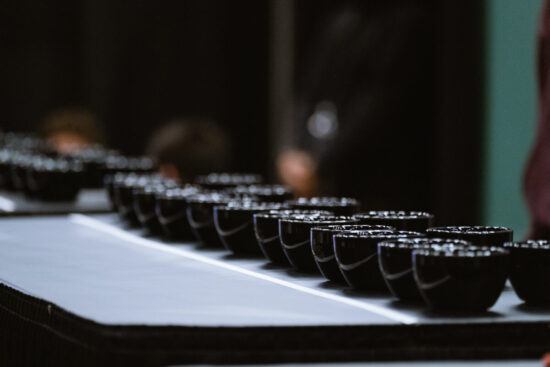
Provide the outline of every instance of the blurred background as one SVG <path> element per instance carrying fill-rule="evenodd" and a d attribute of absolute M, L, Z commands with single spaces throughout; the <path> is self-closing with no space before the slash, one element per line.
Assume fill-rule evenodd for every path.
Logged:
<path fill-rule="evenodd" d="M 232 170 L 260 173 L 280 182 L 302 184 L 304 192 L 359 196 L 366 209 L 414 209 L 435 212 L 440 224 L 477 224 L 512 226 L 520 238 L 527 232 L 528 218 L 521 191 L 522 173 L 534 136 L 536 114 L 535 55 L 536 32 L 541 0 L 522 2 L 511 0 L 407 0 L 378 1 L 328 0 L 247 0 L 115 1 L 110 0 L 52 1 L 23 0 L 3 3 L 0 13 L 1 54 L 0 129 L 7 131 L 38 131 L 53 110 L 75 106 L 88 110 L 101 123 L 107 145 L 128 154 L 144 154 L 153 134 L 166 123 L 177 118 L 214 121 L 231 140 Z"/>

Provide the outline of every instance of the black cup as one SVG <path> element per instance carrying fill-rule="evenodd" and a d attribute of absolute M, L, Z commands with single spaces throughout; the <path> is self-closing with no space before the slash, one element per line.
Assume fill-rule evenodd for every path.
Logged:
<path fill-rule="evenodd" d="M 333 212 L 324 211 L 289 209 L 282 210 L 273 210 L 266 212 L 258 213 L 254 214 L 254 229 L 257 242 L 262 252 L 266 258 L 274 264 L 285 265 L 290 265 L 283 251 L 279 235 L 278 222 L 279 219 L 293 214 L 314 215 L 333 215 Z"/>
<path fill-rule="evenodd" d="M 494 305 L 503 290 L 509 271 L 510 259 L 509 251 L 501 247 L 483 247 L 471 246 L 465 249 L 421 249 L 413 251 L 413 268 L 416 283 L 424 300 L 432 310 L 441 311 L 470 312 L 476 313 L 485 311 Z"/>
<path fill-rule="evenodd" d="M 100 146 L 93 146 L 71 154 L 68 157 L 76 161 L 78 161 L 83 165 L 84 169 L 83 182 L 82 187 L 89 188 L 100 188 L 104 183 L 104 176 L 106 173 L 106 162 L 109 157 L 116 157 L 120 155 L 117 151 L 112 150 L 108 150 Z"/>
<path fill-rule="evenodd" d="M 20 192 L 26 195 L 31 196 L 32 192 L 28 186 L 27 173 L 28 168 L 30 168 L 33 162 L 33 156 L 27 153 L 15 153 L 11 160 L 10 169 L 10 181 L 15 191 Z"/>
<path fill-rule="evenodd" d="M 118 211 L 117 210 L 116 206 L 115 208 L 115 203 L 114 186 L 115 174 L 105 174 L 103 178 L 103 185 L 107 195 L 112 210 Z"/>
<path fill-rule="evenodd" d="M 167 189 L 163 185 L 157 184 L 153 184 L 134 189 L 133 198 L 134 211 L 140 224 L 152 234 L 157 234 L 161 232 L 161 227 L 155 212 L 155 198 L 157 194 L 162 192 Z"/>
<path fill-rule="evenodd" d="M 238 201 L 227 204 L 214 207 L 214 221 L 217 232 L 225 248 L 230 251 L 236 254 L 262 254 L 261 250 L 257 243 L 254 231 L 253 214 L 263 212 L 285 208 L 284 204 L 280 203 L 262 203 L 246 201 L 245 202 Z"/>
<path fill-rule="evenodd" d="M 69 161 L 63 159 L 45 158 L 36 158 L 26 171 L 26 185 L 32 196 L 47 201 L 71 201 L 75 199 L 82 185 L 82 181 L 84 173 L 83 167 L 80 163 Z"/>
<path fill-rule="evenodd" d="M 471 242 L 476 246 L 498 246 L 502 247 L 504 243 L 513 241 L 513 231 L 509 228 L 497 226 L 447 226 L 445 227 L 434 227 L 426 230 L 426 235 L 429 237 L 446 238 L 453 238 L 462 239 Z"/>
<path fill-rule="evenodd" d="M 218 247 L 222 247 L 223 245 L 218 235 L 215 227 L 213 211 L 214 207 L 218 205 L 226 205 L 233 201 L 239 200 L 250 201 L 250 198 L 238 198 L 229 195 L 213 192 L 194 195 L 187 198 L 187 218 L 190 226 L 196 238 L 207 246 Z"/>
<path fill-rule="evenodd" d="M 311 238 L 310 238 L 313 256 L 317 266 L 321 273 L 323 275 L 329 280 L 340 282 L 345 282 L 345 281 L 339 269 L 335 258 L 333 242 L 333 236 L 338 233 L 349 231 L 383 230 L 389 231 L 396 230 L 393 227 L 381 225 L 355 225 L 332 225 L 320 227 L 313 227 L 310 232 Z"/>
<path fill-rule="evenodd" d="M 550 244 L 547 240 L 529 241 L 507 243 L 503 246 L 511 252 L 511 259 L 510 280 L 515 291 L 519 298 L 526 302 L 527 304 L 549 306 L 550 304 Z"/>
<path fill-rule="evenodd" d="M 263 178 L 261 175 L 244 173 L 209 173 L 211 174 L 198 176 L 195 179 L 195 183 L 208 190 L 221 190 L 235 187 L 241 185 L 254 185 L 263 183 Z"/>
<path fill-rule="evenodd" d="M 349 216 L 322 216 L 312 215 L 294 214 L 279 219 L 279 234 L 283 251 L 292 266 L 297 270 L 305 272 L 317 272 L 318 268 L 315 262 L 311 248 L 310 235 L 311 228 L 326 225 L 349 224 L 354 224 L 359 221 Z"/>
<path fill-rule="evenodd" d="M 109 200 L 114 211 L 118 212 L 118 208 L 119 206 L 117 196 L 117 191 L 121 184 L 122 185 L 128 175 L 136 176 L 136 174 L 131 174 L 124 172 L 117 172 L 117 173 L 106 175 L 104 179 L 104 185 L 108 195 Z"/>
<path fill-rule="evenodd" d="M 359 213 L 353 216 L 359 219 L 361 224 L 375 224 L 392 226 L 398 230 L 422 232 L 433 225 L 434 215 L 429 213 L 418 211 L 370 211 L 363 213 Z"/>
<path fill-rule="evenodd" d="M 133 202 L 134 208 L 137 218 L 141 225 L 147 229 L 152 234 L 160 234 L 162 230 L 159 218 L 156 213 L 156 205 L 157 197 L 163 194 L 167 190 L 177 188 L 177 182 L 170 180 L 159 178 L 157 179 L 152 179 L 150 183 L 144 186 L 139 186 L 134 189 L 133 194 Z"/>
<path fill-rule="evenodd" d="M 244 195 L 256 197 L 259 201 L 264 202 L 284 202 L 293 198 L 293 192 L 288 186 L 276 185 L 241 185 L 234 188 L 228 189 L 230 193 L 240 196 Z"/>
<path fill-rule="evenodd" d="M 423 233 L 406 231 L 384 231 L 360 231 L 342 232 L 333 236 L 334 251 L 338 266 L 344 278 L 349 285 L 356 289 L 374 291 L 386 291 L 387 287 L 381 274 L 377 258 L 377 246 L 379 242 L 398 239 L 399 238 L 408 238 L 423 237 Z"/>
<path fill-rule="evenodd" d="M 146 186 L 150 183 L 150 176 L 132 173 L 125 176 L 119 181 L 114 181 L 113 188 L 115 196 L 115 201 L 119 216 L 122 220 L 133 226 L 139 226 L 140 224 L 134 206 L 134 190 L 138 188 Z"/>
<path fill-rule="evenodd" d="M 337 197 L 314 197 L 312 198 L 300 198 L 296 200 L 291 200 L 286 203 L 292 208 L 307 210 L 321 210 L 334 212 L 335 215 L 344 216 L 352 215 L 360 211 L 361 206 L 359 201 L 353 198 Z"/>
<path fill-rule="evenodd" d="M 187 199 L 192 196 L 199 194 L 201 190 L 200 186 L 192 185 L 186 185 L 180 188 L 170 188 L 158 193 L 155 198 L 155 213 L 161 226 L 164 235 L 175 240 L 194 240 L 194 236 L 187 217 Z"/>
<path fill-rule="evenodd" d="M 0 149 L 0 187 L 7 190 L 13 190 L 13 186 L 12 184 L 10 171 L 11 169 L 11 163 L 13 152 L 7 149 Z"/>
<path fill-rule="evenodd" d="M 393 295 L 402 301 L 421 301 L 422 299 L 414 278 L 413 272 L 412 255 L 413 250 L 419 249 L 448 247 L 465 248 L 473 245 L 465 240 L 454 239 L 426 238 L 402 238 L 378 243 L 378 259 L 381 272 L 386 284 Z"/>

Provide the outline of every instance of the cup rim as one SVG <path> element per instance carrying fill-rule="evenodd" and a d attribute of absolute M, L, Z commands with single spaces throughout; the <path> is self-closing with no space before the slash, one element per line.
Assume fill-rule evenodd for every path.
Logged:
<path fill-rule="evenodd" d="M 542 251 L 546 251 L 550 250 L 550 241 L 546 240 L 526 240 L 524 241 L 518 241 L 508 242 L 504 243 L 503 247 L 508 249 L 519 250 L 527 250 Z"/>
<path fill-rule="evenodd" d="M 483 258 L 501 256 L 510 256 L 510 251 L 502 247 L 494 246 L 470 246 L 465 248 L 425 248 L 413 250 L 412 255 L 414 257 L 420 256 L 424 257 L 441 258 Z"/>
<path fill-rule="evenodd" d="M 405 238 L 399 238 L 392 240 L 387 241 L 383 241 L 378 244 L 379 248 L 392 249 L 409 249 L 437 247 L 447 247 L 445 246 L 453 247 L 470 247 L 474 245 L 470 242 L 462 239 L 446 238 L 413 237 L 407 237 Z"/>
<path fill-rule="evenodd" d="M 410 219 L 434 219 L 434 214 L 422 211 L 413 211 L 391 210 L 371 210 L 373 211 L 362 212 L 353 215 L 361 219 L 399 219 L 403 220 Z"/>
<path fill-rule="evenodd" d="M 347 231 L 376 230 L 380 230 L 397 231 L 397 229 L 391 226 L 378 224 L 361 224 L 359 222 L 352 224 L 334 224 L 311 227 L 311 232 L 336 232 Z"/>
<path fill-rule="evenodd" d="M 226 205 L 222 205 L 216 206 L 215 210 L 222 211 L 233 211 L 237 212 L 239 211 L 243 212 L 258 211 L 263 211 L 274 210 L 278 208 L 283 208 L 285 207 L 283 203 L 271 202 L 247 201 L 249 200 L 242 201 L 236 200 L 238 201 L 231 202 Z"/>
<path fill-rule="evenodd" d="M 306 206 L 309 207 L 313 206 L 326 207 L 343 207 L 356 206 L 360 204 L 359 200 L 355 198 L 347 197 L 331 197 L 328 196 L 324 197 L 316 197 L 308 198 L 302 197 L 295 199 L 286 201 L 288 204 L 295 207 L 302 207 Z"/>
<path fill-rule="evenodd" d="M 510 228 L 502 226 L 484 226 L 476 225 L 474 226 L 451 226 L 431 227 L 426 230 L 427 233 L 455 234 L 488 234 L 509 233 L 513 233 L 513 230 Z"/>
<path fill-rule="evenodd" d="M 317 210 L 308 210 L 294 209 L 291 208 L 287 209 L 283 209 L 279 210 L 277 209 L 266 212 L 257 213 L 253 216 L 260 218 L 267 218 L 278 219 L 294 214 L 327 215 L 334 215 L 334 213 L 329 211 Z"/>
<path fill-rule="evenodd" d="M 229 185 L 243 185 L 256 183 L 260 183 L 263 181 L 263 177 L 259 174 L 247 173 L 240 173 L 218 172 L 214 172 L 204 175 L 200 175 L 195 178 L 194 182 L 200 185 L 207 185 L 211 184 L 216 185 L 216 184 Z"/>
<path fill-rule="evenodd" d="M 329 216 L 319 215 L 321 216 L 311 215 L 292 215 L 280 218 L 279 217 L 279 222 L 284 223 L 310 224 L 316 225 L 317 223 L 321 224 L 325 223 L 330 224 L 348 224 L 359 223 L 359 221 L 351 216 L 345 216 L 341 215 L 339 216 L 335 215 Z"/>
<path fill-rule="evenodd" d="M 383 239 L 391 240 L 401 238 L 406 238 L 417 237 L 421 238 L 425 236 L 423 233 L 411 231 L 393 231 L 375 230 L 367 231 L 347 231 L 338 233 L 333 236 L 334 239 L 352 238 L 355 239 Z"/>

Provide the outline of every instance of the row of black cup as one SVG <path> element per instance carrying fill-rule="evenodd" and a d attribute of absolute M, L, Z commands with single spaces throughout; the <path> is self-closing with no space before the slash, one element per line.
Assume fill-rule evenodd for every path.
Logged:
<path fill-rule="evenodd" d="M 550 246 L 547 241 L 505 242 L 502 247 L 473 246 L 470 242 L 457 239 L 419 238 L 415 239 L 400 239 L 378 243 L 378 257 L 380 269 L 388 287 L 395 296 L 403 301 L 417 301 L 421 297 L 435 309 L 483 310 L 492 306 L 496 302 L 508 276 L 516 293 L 526 303 L 541 306 L 550 304 Z"/>
<path fill-rule="evenodd" d="M 44 149 L 41 144 L 24 144 L 25 139 L 22 139 L 0 147 L 0 188 L 22 193 L 31 198 L 55 201 L 64 201 L 73 200 L 81 188 L 88 188 L 101 187 L 105 174 L 121 171 L 130 171 L 149 172 L 154 169 L 154 164 L 151 159 L 144 157 L 125 157 L 115 151 L 107 150 L 99 146 L 86 149 L 70 155 L 63 155 Z"/>
<path fill-rule="evenodd" d="M 207 244 L 214 245 L 219 245 L 220 241 L 215 232 L 213 217 L 213 206 L 228 203 L 235 200 L 244 201 L 256 201 L 267 200 L 271 202 L 286 201 L 294 195 L 288 188 L 278 185 L 251 185 L 250 182 L 261 182 L 261 177 L 256 175 L 221 174 L 204 176 L 196 179 L 202 183 L 181 185 L 172 180 L 165 179 L 158 175 L 131 173 L 120 173 L 105 176 L 105 185 L 113 207 L 124 221 L 131 225 L 140 225 L 146 228 L 153 234 L 163 234 L 172 239 L 191 240 L 195 237 Z"/>
<path fill-rule="evenodd" d="M 287 215 L 259 213 L 255 215 L 256 230 L 259 240 L 264 239 L 263 248 L 270 247 L 271 261 L 280 261 L 281 257 L 272 255 L 278 253 L 279 243 L 272 239 L 271 246 L 265 246 L 265 218 L 277 219 L 280 248 L 291 264 L 298 270 L 313 271 L 313 262 L 322 274 L 331 281 L 345 282 L 353 288 L 370 291 L 382 291 L 389 289 L 396 298 L 406 302 L 417 302 L 422 300 L 433 309 L 442 310 L 477 311 L 489 309 L 500 296 L 508 276 L 519 298 L 529 304 L 550 305 L 550 246 L 547 241 L 513 242 L 513 231 L 505 227 L 479 226 L 454 226 L 426 228 L 431 221 L 428 213 L 386 212 L 371 212 L 350 217 L 328 217 L 320 215 L 307 216 L 293 214 Z M 403 229 L 415 229 L 420 232 L 396 230 L 388 225 Z M 309 247 L 305 240 L 309 229 Z"/>
<path fill-rule="evenodd" d="M 320 272 L 329 280 L 347 283 L 354 288 L 373 291 L 391 290 L 394 295 L 404 301 L 418 301 L 421 296 L 435 309 L 447 309 L 475 310 L 490 307 L 498 297 L 509 271 L 509 252 L 495 247 L 512 240 L 512 230 L 502 227 L 433 227 L 433 215 L 421 212 L 380 211 L 356 214 L 360 207 L 356 200 L 344 198 L 322 198 L 287 200 L 289 193 L 278 186 L 262 185 L 230 185 L 215 188 L 196 185 L 179 186 L 155 176 L 121 175 L 110 182 L 118 183 L 111 187 L 115 203 L 123 219 L 139 222 L 154 232 L 164 229 L 165 234 L 187 240 L 191 233 L 206 246 L 222 246 L 236 254 L 263 254 L 271 262 L 294 267 L 297 271 Z M 422 279 L 431 260 L 437 262 L 442 276 L 428 276 L 419 287 L 417 278 Z M 423 265 L 422 270 L 414 271 L 412 250 L 423 250 L 415 255 Z M 456 298 L 446 295 L 439 298 L 440 288 L 461 296 L 457 301 L 448 302 Z M 523 300 L 534 302 L 532 297 L 522 297 L 512 268 L 512 282 Z M 395 250 L 389 245 L 380 250 L 379 243 L 394 240 Z M 444 239 L 422 239 L 425 235 Z M 470 242 L 453 241 L 449 238 L 463 239 Z M 415 248 L 405 245 L 410 240 Z M 261 198 L 252 193 L 264 194 Z"/>

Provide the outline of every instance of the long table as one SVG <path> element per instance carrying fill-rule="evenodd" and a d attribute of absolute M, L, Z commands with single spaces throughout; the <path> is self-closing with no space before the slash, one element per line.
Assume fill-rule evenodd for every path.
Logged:
<path fill-rule="evenodd" d="M 494 307 L 486 313 L 475 315 L 439 315 L 431 313 L 421 306 L 401 303 L 384 294 L 362 293 L 322 279 L 320 275 L 300 274 L 288 268 L 274 266 L 260 258 L 235 256 L 221 249 L 207 249 L 196 243 L 173 243 L 145 235 L 141 230 L 126 228 L 114 214 L 90 215 L 73 214 L 58 216 L 2 218 L 0 222 L 0 326 L 0 342 L 7 348 L 0 351 L 0 360 L 11 362 L 24 356 L 32 361 L 57 360 L 68 364 L 165 365 L 184 363 L 266 363 L 410 360 L 493 359 L 537 359 L 550 348 L 550 311 L 525 306 L 508 286 Z"/>

